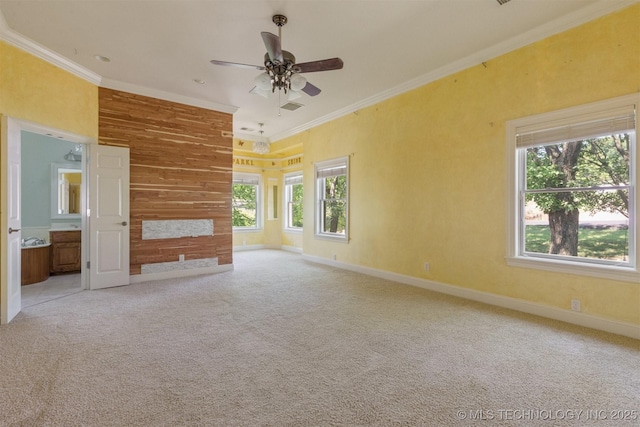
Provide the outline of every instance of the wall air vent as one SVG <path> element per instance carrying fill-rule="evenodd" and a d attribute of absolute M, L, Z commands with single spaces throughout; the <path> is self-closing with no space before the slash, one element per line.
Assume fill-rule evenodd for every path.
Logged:
<path fill-rule="evenodd" d="M 286 110 L 293 111 L 297 110 L 298 108 L 303 107 L 303 106 L 304 105 L 293 102 L 289 102 L 281 106 L 281 108 Z"/>
<path fill-rule="evenodd" d="M 503 5 L 511 0 L 498 0 L 496 1 L 500 4 L 498 5 Z"/>

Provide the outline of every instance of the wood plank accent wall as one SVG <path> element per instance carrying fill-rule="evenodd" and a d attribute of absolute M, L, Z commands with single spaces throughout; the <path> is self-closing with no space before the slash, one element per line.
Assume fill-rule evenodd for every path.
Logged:
<path fill-rule="evenodd" d="M 224 113 L 105 88 L 99 88 L 99 144 L 130 147 L 130 245 L 131 251 L 130 274 L 140 274 L 142 264 L 177 261 L 180 254 L 184 254 L 186 260 L 217 257 L 219 265 L 232 263 L 231 189 L 233 164 L 232 151 L 232 138 L 222 136 L 222 131 L 232 133 L 232 115 Z M 142 240 L 142 220 L 173 220 L 177 219 L 214 219 L 214 236 L 195 237 L 155 240 Z"/>

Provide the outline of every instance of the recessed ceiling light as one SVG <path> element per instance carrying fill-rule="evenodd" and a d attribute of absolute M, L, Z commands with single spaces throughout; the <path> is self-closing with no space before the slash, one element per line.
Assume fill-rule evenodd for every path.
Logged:
<path fill-rule="evenodd" d="M 201 85 L 204 85 L 206 82 L 203 80 L 195 78 L 196 79 L 193 79 L 194 82 Z"/>
<path fill-rule="evenodd" d="M 94 58 L 99 61 L 104 62 L 108 62 L 112 61 L 108 57 L 100 55 L 95 55 Z"/>

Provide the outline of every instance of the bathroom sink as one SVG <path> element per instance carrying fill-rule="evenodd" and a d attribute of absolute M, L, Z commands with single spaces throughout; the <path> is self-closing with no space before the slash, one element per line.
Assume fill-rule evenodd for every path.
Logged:
<path fill-rule="evenodd" d="M 22 239 L 21 244 L 22 248 L 38 247 L 45 246 L 49 246 L 49 242 L 48 244 L 45 240 L 35 237 L 28 237 L 30 238 Z"/>

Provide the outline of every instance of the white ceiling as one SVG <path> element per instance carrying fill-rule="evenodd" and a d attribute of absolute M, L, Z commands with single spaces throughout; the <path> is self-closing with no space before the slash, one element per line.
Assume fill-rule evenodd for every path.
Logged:
<path fill-rule="evenodd" d="M 37 46 L 30 50 L 49 52 L 79 70 L 97 78 L 99 85 L 234 113 L 234 134 L 239 138 L 256 139 L 259 121 L 264 123 L 265 136 L 274 141 L 459 70 L 489 60 L 493 57 L 621 8 L 638 0 L 513 0 L 501 6 L 496 0 L 294 0 L 151 0 L 48 0 L 44 1 L 0 0 L 0 37 L 11 43 Z M 260 71 L 211 65 L 210 59 L 258 65 L 262 65 L 265 50 L 260 31 L 278 32 L 271 19 L 277 13 L 286 15 L 290 21 L 282 28 L 282 47 L 295 55 L 298 63 L 340 56 L 345 65 L 342 70 L 304 74 L 307 79 L 323 91 L 316 97 L 304 96 L 294 101 L 305 106 L 295 111 L 279 110 L 277 93 L 268 99 L 248 93 Z M 111 58 L 109 63 L 96 61 L 95 54 Z M 195 83 L 194 79 L 205 80 L 205 85 Z M 288 102 L 283 95 L 280 104 Z"/>

